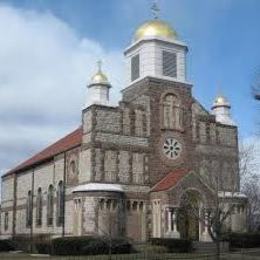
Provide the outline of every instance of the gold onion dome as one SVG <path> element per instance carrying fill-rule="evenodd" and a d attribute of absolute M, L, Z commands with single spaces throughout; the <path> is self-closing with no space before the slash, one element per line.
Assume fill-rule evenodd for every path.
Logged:
<path fill-rule="evenodd" d="M 91 79 L 91 83 L 94 84 L 101 84 L 99 83 L 105 84 L 109 83 L 107 77 L 104 73 L 101 72 L 97 72 Z"/>
<path fill-rule="evenodd" d="M 98 69 L 97 73 L 93 76 L 92 76 L 91 80 L 91 84 L 109 84 L 109 82 L 107 76 L 102 72 L 101 67 L 101 62 L 98 62 Z"/>
<path fill-rule="evenodd" d="M 134 35 L 134 41 L 137 41 L 143 38 L 148 37 L 152 37 L 154 36 L 161 37 L 169 39 L 175 39 L 177 38 L 177 34 L 175 30 L 171 28 L 171 26 L 167 23 L 161 20 L 155 19 L 154 20 L 148 21 L 141 25 L 136 31 Z"/>
<path fill-rule="evenodd" d="M 230 105 L 228 101 L 225 97 L 220 95 L 219 97 L 218 95 L 214 101 L 213 105 L 213 109 L 214 107 L 218 107 L 223 106 L 230 107 Z"/>

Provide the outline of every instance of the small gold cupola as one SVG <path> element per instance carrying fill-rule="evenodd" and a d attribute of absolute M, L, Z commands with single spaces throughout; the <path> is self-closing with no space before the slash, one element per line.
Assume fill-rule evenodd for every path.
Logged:
<path fill-rule="evenodd" d="M 96 74 L 92 76 L 91 80 L 91 84 L 109 84 L 109 82 L 107 76 L 103 73 L 101 68 L 102 66 L 102 62 L 100 61 L 97 62 L 98 66 L 98 70 Z"/>
<path fill-rule="evenodd" d="M 215 99 L 212 106 L 212 112 L 216 117 L 216 121 L 222 124 L 229 125 L 235 125 L 230 113 L 231 106 L 227 99 L 222 95 L 218 95 Z"/>
<path fill-rule="evenodd" d="M 109 82 L 107 77 L 102 71 L 102 63 L 103 62 L 99 61 L 97 62 L 98 66 L 98 70 L 91 78 L 90 82 L 87 87 L 88 87 L 88 92 L 86 106 L 87 107 L 94 104 L 103 105 L 109 105 L 109 89 L 111 88 L 111 84 Z"/>
<path fill-rule="evenodd" d="M 230 104 L 224 96 L 220 95 L 216 97 L 213 103 L 212 108 L 213 109 L 217 107 L 222 107 L 224 106 L 230 108 Z"/>

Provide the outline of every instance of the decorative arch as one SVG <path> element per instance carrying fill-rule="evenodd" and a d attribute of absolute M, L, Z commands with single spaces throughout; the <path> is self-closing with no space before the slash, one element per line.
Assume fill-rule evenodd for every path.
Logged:
<path fill-rule="evenodd" d="M 76 164 L 75 160 L 71 160 L 69 164 L 69 168 L 70 174 L 75 175 L 76 173 Z"/>
<path fill-rule="evenodd" d="M 173 129 L 182 130 L 183 128 L 183 108 L 182 108 L 180 99 L 178 95 L 172 92 L 168 92 L 164 94 L 163 94 L 161 98 L 161 112 L 162 124 L 162 128 L 167 129 Z"/>
<path fill-rule="evenodd" d="M 193 187 L 189 187 L 185 189 L 179 193 L 179 195 L 178 200 L 180 204 L 182 202 L 185 195 L 191 193 L 198 195 L 197 197 L 198 197 L 203 205 L 208 206 L 208 203 L 206 195 L 197 188 Z"/>
<path fill-rule="evenodd" d="M 79 173 L 78 166 L 78 159 L 75 154 L 73 154 L 68 161 L 67 172 L 67 183 L 70 184 L 74 184 L 78 183 L 78 177 Z"/>

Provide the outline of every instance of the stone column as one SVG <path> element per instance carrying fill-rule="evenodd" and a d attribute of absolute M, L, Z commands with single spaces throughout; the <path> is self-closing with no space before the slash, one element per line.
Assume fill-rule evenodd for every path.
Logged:
<path fill-rule="evenodd" d="M 166 210 L 167 214 L 167 218 L 168 228 L 168 232 L 171 232 L 172 230 L 172 213 L 168 207 Z"/>
<path fill-rule="evenodd" d="M 177 209 L 173 209 L 172 216 L 172 231 L 175 232 L 179 233 L 177 230 L 177 217 L 176 213 Z"/>
<path fill-rule="evenodd" d="M 202 230 L 203 227 L 202 222 L 202 209 L 203 208 L 199 207 L 199 240 L 201 240 L 201 236 L 204 231 L 204 229 Z"/>
<path fill-rule="evenodd" d="M 176 217 L 177 208 L 167 208 L 167 219 L 168 227 L 167 231 L 166 236 L 172 238 L 179 238 L 180 236 L 180 235 L 177 229 L 177 215 Z"/>

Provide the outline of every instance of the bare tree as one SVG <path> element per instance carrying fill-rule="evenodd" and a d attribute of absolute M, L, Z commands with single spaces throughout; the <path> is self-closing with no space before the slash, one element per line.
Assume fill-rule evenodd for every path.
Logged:
<path fill-rule="evenodd" d="M 248 208 L 247 212 L 248 230 L 251 231 L 256 231 L 258 227 L 259 223 L 257 223 L 257 217 L 260 213 L 260 177 L 258 173 L 257 175 L 257 170 L 259 166 L 255 161 L 256 151 L 254 144 L 240 144 L 240 165 L 241 187 L 241 191 L 247 196 L 248 200 Z"/>
<path fill-rule="evenodd" d="M 109 259 L 112 259 L 112 253 L 113 239 L 121 235 L 122 237 L 123 229 L 122 231 L 123 227 L 124 212 L 123 208 L 124 208 L 123 202 L 122 200 L 110 199 L 104 200 L 106 199 L 100 199 L 97 208 L 98 216 L 97 218 L 93 218 L 93 221 L 96 222 L 97 231 L 100 236 L 104 238 L 105 241 L 108 245 L 109 250 L 108 255 L 109 255 Z"/>
<path fill-rule="evenodd" d="M 219 156 L 216 160 L 205 160 L 207 164 L 199 167 L 199 168 L 204 170 L 199 170 L 199 177 L 202 181 L 204 185 L 208 187 L 209 193 L 207 199 L 207 203 L 201 206 L 199 202 L 201 198 L 196 198 L 196 193 L 186 193 L 183 199 L 184 201 L 183 205 L 190 215 L 193 215 L 204 227 L 210 236 L 216 247 L 216 258 L 220 260 L 220 248 L 222 239 L 224 234 L 230 230 L 229 222 L 235 209 L 238 205 L 241 205 L 241 211 L 245 212 L 245 206 L 246 198 L 239 193 L 239 187 L 238 164 L 235 158 L 228 160 L 224 158 L 219 160 Z"/>
<path fill-rule="evenodd" d="M 260 176 L 256 174 L 258 167 L 254 162 L 255 153 L 253 145 L 240 145 L 239 158 L 233 157 L 228 160 L 226 158 L 220 159 L 220 157 L 216 158 L 216 160 L 205 160 L 205 163 L 197 158 L 195 163 L 201 162 L 198 168 L 199 176 L 204 184 L 207 186 L 210 192 L 207 199 L 208 204 L 201 207 L 199 202 L 201 199 L 194 192 L 187 193 L 183 198 L 183 202 L 184 208 L 189 214 L 193 216 L 204 225 L 213 241 L 216 245 L 216 251 L 217 259 L 220 259 L 220 243 L 224 235 L 230 231 L 230 221 L 234 212 L 239 212 L 246 217 L 249 231 L 256 230 L 257 226 L 255 217 L 260 213 Z"/>

